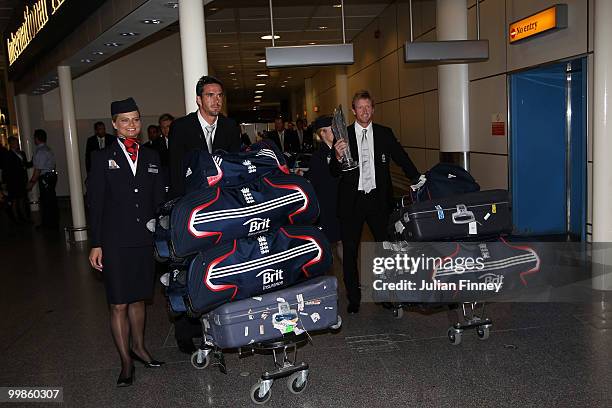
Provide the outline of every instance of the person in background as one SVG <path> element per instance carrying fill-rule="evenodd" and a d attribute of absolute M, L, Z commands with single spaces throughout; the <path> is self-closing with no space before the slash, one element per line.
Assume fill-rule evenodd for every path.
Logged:
<path fill-rule="evenodd" d="M 91 167 L 91 155 L 93 151 L 101 150 L 113 143 L 116 140 L 115 136 L 106 133 L 105 123 L 99 121 L 94 124 L 94 135 L 89 137 L 86 144 L 86 170 L 88 175 Z"/>
<path fill-rule="evenodd" d="M 275 130 L 267 132 L 266 137 L 268 139 L 275 143 L 280 150 L 284 153 L 289 153 L 291 154 L 300 152 L 300 144 L 297 135 L 294 131 L 285 128 L 285 123 L 283 118 L 275 118 Z"/>
<path fill-rule="evenodd" d="M 302 152 L 309 153 L 314 150 L 313 139 L 313 129 L 309 128 L 305 128 L 304 120 L 300 118 L 301 119 L 297 119 L 296 124 L 297 129 L 296 132 L 297 133 Z"/>
<path fill-rule="evenodd" d="M 160 131 L 160 133 L 158 152 L 160 156 L 160 160 L 163 167 L 167 168 L 169 161 L 168 153 L 170 128 L 175 118 L 169 113 L 165 113 L 159 116 L 158 122 Z"/>
<path fill-rule="evenodd" d="M 27 161 L 25 153 L 19 149 L 19 141 L 15 136 L 8 137 L 9 151 L 3 151 L 3 158 L 1 167 L 3 180 L 6 184 L 7 194 L 7 202 L 10 203 L 9 214 L 10 219 L 17 223 L 24 223 L 29 222 L 29 208 L 27 204 L 27 184 L 28 180 L 27 173 L 27 168 L 31 166 Z"/>
<path fill-rule="evenodd" d="M 317 135 L 321 142 L 318 149 L 313 153 L 309 163 L 309 169 L 302 175 L 309 179 L 315 190 L 319 202 L 320 210 L 319 224 L 331 244 L 336 246 L 336 255 L 342 263 L 342 243 L 340 233 L 340 224 L 337 215 L 337 202 L 339 177 L 331 174 L 329 164 L 334 153 L 333 149 L 334 137 L 331 127 L 332 123 L 332 116 L 320 116 L 314 123 L 314 128 Z"/>
<path fill-rule="evenodd" d="M 159 170 L 160 164 L 158 154 L 151 149 L 139 148 L 138 138 L 141 130 L 140 112 L 134 100 L 130 98 L 111 103 L 112 123 L 117 132 L 118 142 L 106 149 L 92 154 L 92 168 L 88 179 L 89 219 L 91 230 L 91 248 L 89 259 L 91 266 L 101 272 L 104 278 L 107 298 L 110 308 L 110 323 L 112 335 L 120 356 L 122 369 L 117 382 L 117 387 L 130 386 L 134 380 L 134 359 L 148 368 L 160 367 L 163 363 L 152 358 L 144 344 L 144 332 L 146 317 L 145 300 L 153 297 L 154 281 L 153 238 L 146 226 L 147 221 L 153 218 L 157 207 L 164 200 L 164 188 Z"/>
<path fill-rule="evenodd" d="M 361 295 L 357 265 L 359 246 L 361 239 L 363 225 L 366 221 L 376 241 L 381 242 L 387 238 L 387 227 L 388 219 L 393 207 L 393 194 L 390 171 L 391 159 L 400 166 L 407 177 L 415 182 L 419 179 L 420 174 L 410 158 L 396 138 L 391 128 L 373 123 L 374 101 L 368 90 L 361 90 L 354 95 L 352 101 L 352 111 L 356 121 L 347 128 L 352 158 L 358 161 L 359 167 L 349 171 L 342 171 L 341 161 L 347 146 L 343 139 L 334 144 L 335 153 L 330 160 L 330 169 L 332 174 L 340 177 L 338 192 L 338 214 L 340 218 L 341 234 L 343 245 L 343 267 L 344 281 L 349 302 L 347 313 L 358 313 L 361 299 Z"/>
<path fill-rule="evenodd" d="M 57 230 L 59 226 L 59 212 L 55 188 L 57 183 L 58 176 L 56 170 L 56 164 L 55 157 L 51 149 L 47 145 L 47 133 L 42 129 L 36 129 L 34 133 L 34 142 L 36 146 L 33 158 L 33 164 L 34 170 L 31 178 L 27 186 L 29 192 L 38 182 L 40 197 L 41 224 L 36 228 L 44 228 L 52 230 Z"/>

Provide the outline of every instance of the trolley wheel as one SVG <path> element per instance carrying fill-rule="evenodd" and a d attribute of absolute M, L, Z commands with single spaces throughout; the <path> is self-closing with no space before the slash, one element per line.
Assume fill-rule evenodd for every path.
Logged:
<path fill-rule="evenodd" d="M 462 332 L 457 330 L 453 328 L 449 328 L 447 333 L 450 341 L 452 345 L 458 345 L 461 343 L 462 337 Z"/>
<path fill-rule="evenodd" d="M 394 308 L 393 311 L 393 317 L 397 319 L 401 319 L 403 317 L 404 311 L 403 307 L 399 306 L 401 307 Z"/>
<path fill-rule="evenodd" d="M 307 371 L 304 378 L 302 372 L 302 371 L 291 374 L 287 379 L 287 386 L 291 393 L 298 394 L 302 393 L 305 389 L 308 383 L 308 375 Z"/>
<path fill-rule="evenodd" d="M 337 318 L 337 323 L 333 325 L 330 326 L 330 329 L 334 331 L 338 330 L 341 328 L 342 324 L 342 320 L 340 315 L 338 315 Z"/>
<path fill-rule="evenodd" d="M 209 365 L 210 361 L 210 356 L 208 355 L 204 356 L 203 360 L 198 358 L 199 354 L 199 350 L 194 352 L 191 356 L 191 363 L 195 369 L 204 369 Z"/>
<path fill-rule="evenodd" d="M 271 389 L 266 392 L 262 398 L 259 394 L 260 388 L 263 384 L 260 382 L 258 382 L 251 387 L 250 394 L 251 400 L 256 404 L 261 405 L 266 403 L 271 397 Z"/>
<path fill-rule="evenodd" d="M 480 326 L 478 327 L 477 328 L 477 334 L 480 340 L 484 340 L 488 339 L 490 334 L 490 330 L 488 326 Z"/>

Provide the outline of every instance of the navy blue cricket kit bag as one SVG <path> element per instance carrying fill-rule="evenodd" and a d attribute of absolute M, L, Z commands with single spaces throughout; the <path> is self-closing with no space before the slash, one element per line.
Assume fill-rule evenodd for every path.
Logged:
<path fill-rule="evenodd" d="M 280 338 L 286 334 L 294 333 L 299 335 L 305 331 L 310 332 L 338 328 L 341 321 L 338 314 L 337 281 L 334 276 L 322 276 L 294 286 L 235 302 L 225 304 L 204 315 L 202 320 L 206 342 L 223 349 L 236 348 L 250 344 L 259 343 Z"/>
<path fill-rule="evenodd" d="M 289 174 L 289 169 L 284 155 L 273 146 L 265 144 L 253 144 L 248 151 L 236 153 L 228 153 L 219 151 L 211 155 L 207 150 L 195 150 L 186 154 L 184 159 L 185 177 L 185 189 L 186 193 L 197 191 L 210 186 L 218 186 L 225 187 L 238 185 L 249 182 L 270 173 L 280 173 Z"/>
<path fill-rule="evenodd" d="M 249 238 L 238 239 L 199 253 L 190 263 L 185 280 L 187 284 L 186 293 L 190 309 L 197 313 L 206 312 L 221 304 L 277 290 L 326 273 L 331 266 L 333 259 L 329 243 L 320 229 L 312 226 L 286 226 L 272 232 Z M 181 279 L 177 278 L 177 285 L 169 286 L 172 296 L 181 295 L 179 283 Z M 180 300 L 171 300 L 172 305 L 181 303 Z"/>
<path fill-rule="evenodd" d="M 217 244 L 262 233 L 284 225 L 297 225 L 312 224 L 319 215 L 319 207 L 314 190 L 309 181 L 302 177 L 282 174 L 266 176 L 252 182 L 233 187 L 223 188 L 216 186 L 187 194 L 177 201 L 172 209 L 169 220 L 169 232 L 170 244 L 175 255 L 181 257 L 205 250 Z"/>
<path fill-rule="evenodd" d="M 480 187 L 471 174 L 460 166 L 448 163 L 438 163 L 424 174 L 426 181 L 416 192 L 411 190 L 409 194 L 400 198 L 400 207 L 406 206 L 415 203 L 444 198 L 467 193 L 480 191 Z"/>

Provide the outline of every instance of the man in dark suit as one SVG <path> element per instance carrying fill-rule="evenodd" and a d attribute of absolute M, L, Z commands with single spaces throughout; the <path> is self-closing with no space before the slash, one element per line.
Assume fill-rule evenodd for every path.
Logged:
<path fill-rule="evenodd" d="M 224 117 L 221 113 L 223 103 L 224 89 L 223 84 L 217 79 L 211 76 L 202 76 L 196 86 L 196 102 L 198 106 L 198 110 L 176 120 L 170 125 L 169 141 L 170 199 L 184 194 L 184 184 L 185 172 L 183 160 L 185 153 L 197 149 L 207 149 L 211 153 L 217 150 L 222 150 L 230 152 L 240 152 L 240 129 L 234 120 Z"/>
<path fill-rule="evenodd" d="M 300 144 L 297 133 L 294 130 L 286 129 L 285 128 L 284 118 L 275 118 L 275 130 L 267 132 L 266 138 L 274 142 L 281 151 L 285 153 L 298 153 L 301 151 Z"/>
<path fill-rule="evenodd" d="M 211 76 L 202 76 L 196 85 L 196 102 L 198 106 L 198 110 L 175 120 L 170 127 L 169 138 L 169 199 L 174 198 L 184 194 L 185 184 L 185 172 L 183 160 L 185 154 L 196 149 L 206 149 L 210 152 L 221 150 L 232 152 L 239 152 L 241 143 L 240 136 L 240 129 L 234 120 L 224 117 L 221 113 L 223 101 L 224 88 L 222 82 Z M 191 319 L 185 315 L 175 318 L 175 337 L 180 351 L 191 355 L 195 350 L 192 338 L 201 336 L 201 325 L 197 319 Z"/>
<path fill-rule="evenodd" d="M 158 120 L 159 126 L 151 125 L 148 128 L 148 133 L 149 141 L 142 146 L 156 150 L 160 159 L 161 168 L 160 170 L 162 179 L 167 192 L 168 188 L 169 171 L 168 166 L 169 162 L 168 137 L 171 124 L 174 120 L 173 116 L 167 113 L 163 113 Z M 158 133 L 153 134 L 153 127 L 156 133 L 159 129 Z"/>
<path fill-rule="evenodd" d="M 347 128 L 352 158 L 359 161 L 359 167 L 349 171 L 342 171 L 341 166 L 342 156 L 347 147 L 345 141 L 338 141 L 335 145 L 335 153 L 330 162 L 331 174 L 341 176 L 338 191 L 338 215 L 340 219 L 343 248 L 343 274 L 349 302 L 348 313 L 358 313 L 361 296 L 357 266 L 357 257 L 364 221 L 368 225 L 377 242 L 385 241 L 388 218 L 392 208 L 392 185 L 389 167 L 391 159 L 400 166 L 409 179 L 416 181 L 420 175 L 417 169 L 394 135 L 392 129 L 371 122 L 374 111 L 374 102 L 368 91 L 363 90 L 356 93 L 352 101 L 352 111 L 355 117 L 355 122 Z"/>
<path fill-rule="evenodd" d="M 296 122 L 296 126 L 297 128 L 296 133 L 298 137 L 301 151 L 304 152 L 310 152 L 314 151 L 313 138 L 313 132 L 311 128 L 306 128 L 303 119 L 298 119 Z"/>
<path fill-rule="evenodd" d="M 87 139 L 86 150 L 86 170 L 89 175 L 91 167 L 91 155 L 93 151 L 101 150 L 113 143 L 117 137 L 106 133 L 105 124 L 99 121 L 94 124 L 94 129 L 95 133 Z"/>
<path fill-rule="evenodd" d="M 8 138 L 9 150 L 1 152 L 3 155 L 3 159 L 1 165 L 3 181 L 6 185 L 8 195 L 8 199 L 11 205 L 9 214 L 12 220 L 16 222 L 26 222 L 29 218 L 29 213 L 27 203 L 27 168 L 32 166 L 27 160 L 25 153 L 19 149 L 19 142 L 16 137 L 12 136 Z"/>

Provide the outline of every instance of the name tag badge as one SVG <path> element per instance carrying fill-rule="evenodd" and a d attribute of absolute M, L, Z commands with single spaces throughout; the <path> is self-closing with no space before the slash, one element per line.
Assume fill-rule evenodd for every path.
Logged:
<path fill-rule="evenodd" d="M 114 160 L 110 159 L 112 160 L 108 160 L 108 168 L 111 169 L 118 169 L 120 168 L 117 163 L 116 164 L 115 160 Z"/>
<path fill-rule="evenodd" d="M 149 173 L 153 173 L 157 174 L 159 170 L 158 169 L 153 167 L 149 167 L 148 170 Z"/>

